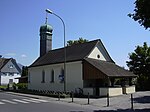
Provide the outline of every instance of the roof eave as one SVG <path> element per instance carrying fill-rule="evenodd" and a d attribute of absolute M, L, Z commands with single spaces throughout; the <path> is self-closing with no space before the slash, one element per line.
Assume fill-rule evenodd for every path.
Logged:
<path fill-rule="evenodd" d="M 110 78 L 136 78 L 138 76 L 134 75 L 131 75 L 127 76 L 107 76 Z"/>
<path fill-rule="evenodd" d="M 33 66 L 35 65 L 32 66 L 32 65 L 27 68 L 30 68 L 35 67 L 44 66 L 56 64 L 60 64 L 65 62 L 64 61 L 62 62 L 50 63 L 38 65 Z M 80 59 L 76 60 L 66 61 L 66 63 L 71 62 L 82 61 L 84 59 Z"/>

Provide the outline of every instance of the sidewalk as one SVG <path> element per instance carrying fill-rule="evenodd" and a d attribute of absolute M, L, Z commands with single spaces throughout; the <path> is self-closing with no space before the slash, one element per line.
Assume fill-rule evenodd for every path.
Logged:
<path fill-rule="evenodd" d="M 44 96 L 33 95 L 27 94 L 17 93 L 11 92 L 7 92 L 5 93 L 11 94 L 18 95 L 26 97 L 38 98 L 39 99 L 44 99 L 55 102 L 60 103 L 62 103 L 72 105 L 79 105 L 89 108 L 91 108 L 96 111 L 93 112 L 117 112 L 115 111 L 124 112 L 132 112 L 131 109 L 131 102 L 130 98 L 131 96 L 130 94 L 126 95 L 116 96 L 118 97 L 112 97 L 109 99 L 110 103 L 109 102 L 109 107 L 107 107 L 107 100 L 106 98 L 90 99 L 88 105 L 88 99 L 86 98 L 74 98 L 72 103 L 72 98 L 60 98 L 60 100 L 57 98 L 48 97 Z M 150 112 L 150 91 L 146 91 L 144 92 L 137 92 L 133 94 L 134 101 L 134 105 L 133 106 L 136 112 Z"/>

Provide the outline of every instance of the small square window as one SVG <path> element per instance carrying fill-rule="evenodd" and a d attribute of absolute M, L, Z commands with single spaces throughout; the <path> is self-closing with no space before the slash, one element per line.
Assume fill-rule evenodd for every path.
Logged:
<path fill-rule="evenodd" d="M 12 69 L 13 67 L 13 65 L 9 65 L 8 67 Z"/>
<path fill-rule="evenodd" d="M 9 73 L 8 76 L 14 76 L 14 73 Z"/>

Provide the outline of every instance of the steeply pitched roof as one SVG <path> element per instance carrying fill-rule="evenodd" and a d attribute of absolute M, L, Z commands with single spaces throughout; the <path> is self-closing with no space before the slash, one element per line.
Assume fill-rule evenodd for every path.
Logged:
<path fill-rule="evenodd" d="M 21 73 L 21 69 L 16 62 L 16 60 L 12 58 L 0 58 L 0 71 L 11 59 L 12 62 L 15 66 L 19 73 Z"/>
<path fill-rule="evenodd" d="M 10 59 L 2 58 L 0 58 L 0 71 L 3 67 Z"/>
<path fill-rule="evenodd" d="M 114 63 L 100 60 L 89 58 L 85 58 L 86 61 L 95 67 L 107 76 L 110 77 L 136 77 L 136 75 L 135 75 L 131 72 L 130 72 L 127 70 L 126 70 L 119 66 Z"/>
<path fill-rule="evenodd" d="M 100 39 L 96 40 L 80 44 L 73 45 L 71 46 L 67 46 L 66 49 L 66 62 L 76 61 L 84 59 L 94 48 L 100 40 L 98 40 Z M 40 57 L 32 64 L 31 65 L 30 67 L 32 67 L 46 65 L 59 63 L 63 63 L 64 61 L 64 48 L 59 48 L 61 49 L 52 50 L 48 52 L 48 53 L 41 57 Z"/>
<path fill-rule="evenodd" d="M 22 70 L 21 69 L 17 63 L 15 59 L 12 59 L 12 62 L 15 66 L 19 73 L 21 73 Z"/>

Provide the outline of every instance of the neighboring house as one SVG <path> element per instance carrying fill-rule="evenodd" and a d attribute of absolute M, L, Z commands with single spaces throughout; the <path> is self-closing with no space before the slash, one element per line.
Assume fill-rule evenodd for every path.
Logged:
<path fill-rule="evenodd" d="M 21 70 L 16 62 L 16 60 L 12 58 L 0 58 L 0 85 L 6 85 L 10 83 L 18 83 L 18 79 L 15 79 L 15 78 L 20 76 L 21 74 Z"/>
<path fill-rule="evenodd" d="M 22 76 L 20 77 L 14 78 L 19 80 L 18 83 L 28 83 L 28 76 Z"/>
<path fill-rule="evenodd" d="M 21 77 L 14 78 L 19 80 L 18 84 L 19 83 L 28 83 L 28 67 L 26 66 L 22 66 L 22 70 Z"/>
<path fill-rule="evenodd" d="M 28 78 L 28 89 L 35 90 L 39 90 L 60 91 L 64 91 L 66 88 L 66 91 L 82 92 L 83 94 L 87 94 L 99 96 L 105 96 L 108 94 L 111 96 L 119 95 L 124 93 L 128 93 L 135 92 L 135 86 L 130 86 L 129 85 L 131 85 L 131 80 L 136 77 L 135 75 L 119 66 L 115 64 L 115 63 L 110 56 L 100 39 L 80 44 L 72 45 L 73 46 L 68 46 L 65 48 L 66 52 L 66 67 L 65 82 L 64 79 L 64 48 L 63 48 L 52 50 L 52 27 L 46 24 L 40 27 L 40 56 L 34 63 L 29 66 L 28 71 L 29 71 Z M 125 79 L 129 82 L 127 87 L 125 87 L 122 83 L 118 83 L 121 85 L 115 86 L 114 87 L 115 81 L 116 78 L 118 80 Z"/>

